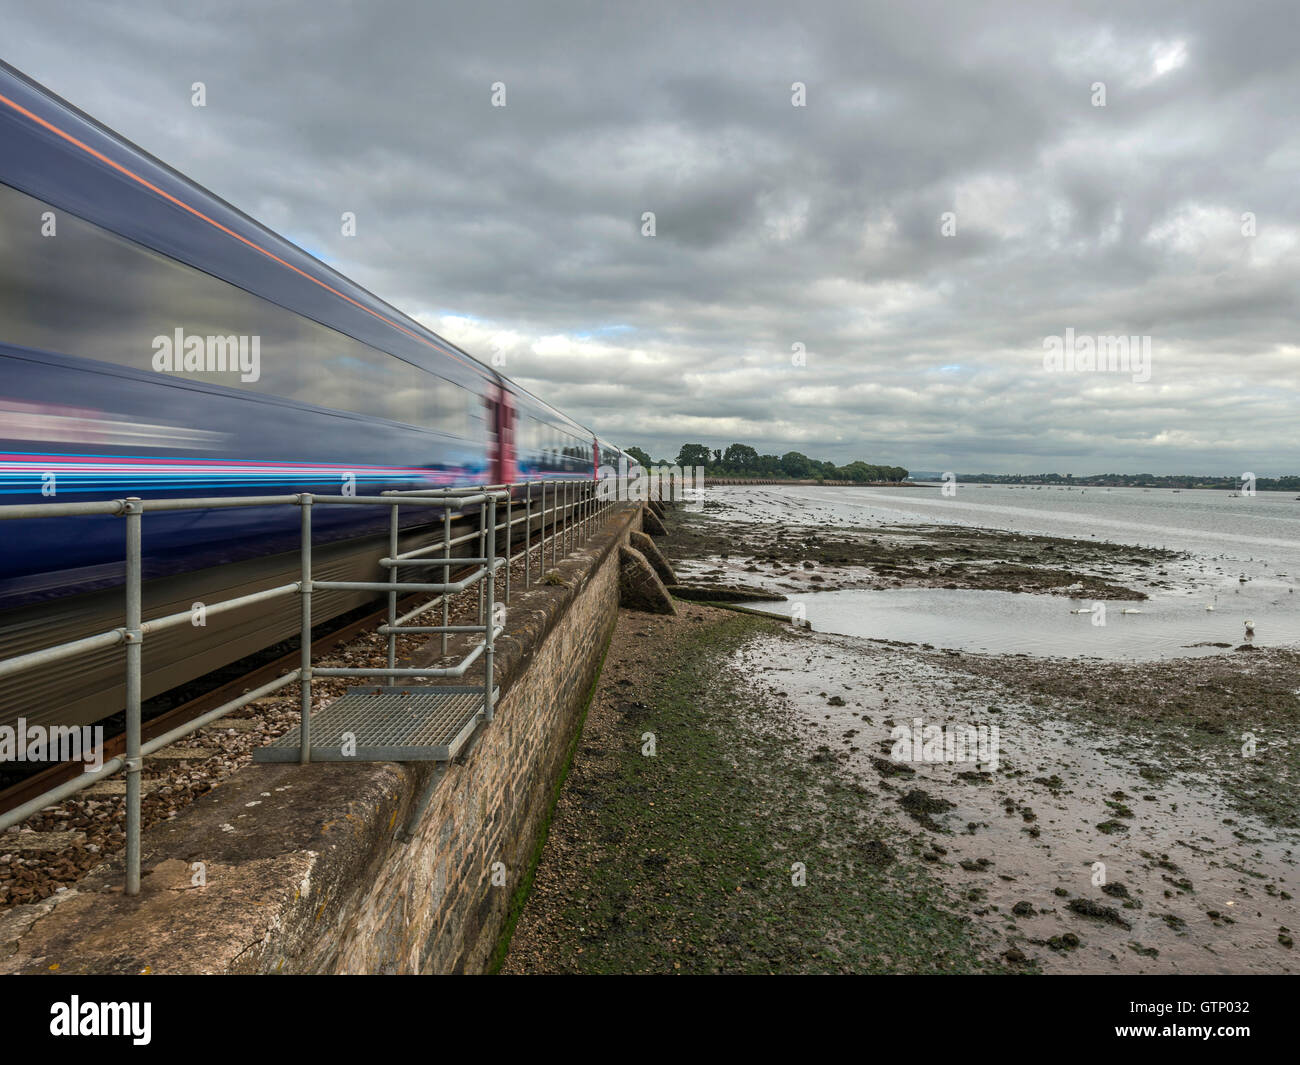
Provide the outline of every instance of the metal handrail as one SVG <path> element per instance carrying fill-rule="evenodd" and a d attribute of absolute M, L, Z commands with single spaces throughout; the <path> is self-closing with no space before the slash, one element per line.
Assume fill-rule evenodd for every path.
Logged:
<path fill-rule="evenodd" d="M 495 688 L 493 669 L 494 641 L 505 627 L 495 622 L 495 573 L 504 566 L 506 603 L 510 596 L 510 567 L 516 556 L 510 538 L 519 519 L 525 521 L 525 587 L 531 586 L 531 556 L 536 549 L 540 577 L 549 541 L 554 566 L 562 540 L 567 550 L 590 532 L 592 518 L 609 510 L 613 502 L 597 500 L 593 479 L 526 481 L 510 485 L 391 491 L 378 496 L 295 495 L 151 499 L 137 498 L 75 503 L 0 505 L 0 521 L 92 515 L 122 516 L 126 524 L 125 624 L 118 628 L 0 661 L 0 678 L 109 647 L 125 645 L 126 752 L 0 815 L 0 832 L 122 770 L 126 775 L 126 894 L 135 895 L 140 889 L 142 758 L 281 688 L 300 682 L 300 761 L 309 762 L 312 676 L 461 677 L 479 658 L 484 658 L 484 721 L 492 720 Z M 299 581 L 205 605 L 207 617 L 296 593 L 300 596 L 301 664 L 279 678 L 220 705 L 152 740 L 141 742 L 142 646 L 146 637 L 192 620 L 189 610 L 145 621 L 142 615 L 143 563 L 141 529 L 144 513 L 291 505 L 300 507 L 301 573 Z M 379 631 L 388 637 L 388 666 L 382 669 L 314 667 L 311 660 L 311 599 L 313 588 L 388 592 L 389 620 Z M 316 506 L 385 506 L 391 509 L 389 553 L 378 561 L 389 571 L 389 582 L 316 581 L 311 575 L 312 513 Z M 454 666 L 429 669 L 395 667 L 396 635 L 409 632 L 441 633 L 445 656 L 449 633 L 483 634 L 465 657 Z M 398 553 L 399 508 L 406 505 L 442 509 L 444 538 L 436 544 L 404 553 Z M 479 567 L 460 582 L 400 583 L 397 576 L 400 566 L 440 566 L 448 569 L 453 564 Z M 476 584 L 481 588 L 480 625 L 452 626 L 449 622 L 449 597 Z M 454 538 L 449 535 L 452 511 L 478 505 L 483 515 L 479 531 Z M 399 592 L 438 592 L 436 597 L 398 618 L 395 610 Z M 443 625 L 404 627 L 404 623 L 441 604 Z M 455 558 L 450 549 L 476 538 L 486 547 L 471 558 Z M 533 546 L 533 488 L 541 486 L 539 538 Z M 526 488 L 523 519 L 513 518 L 514 489 Z M 496 556 L 497 533 L 506 532 L 506 557 Z M 497 521 L 497 504 L 506 503 L 506 521 Z M 441 548 L 441 559 L 413 557 Z M 551 486 L 551 509 L 546 508 L 547 484 Z"/>

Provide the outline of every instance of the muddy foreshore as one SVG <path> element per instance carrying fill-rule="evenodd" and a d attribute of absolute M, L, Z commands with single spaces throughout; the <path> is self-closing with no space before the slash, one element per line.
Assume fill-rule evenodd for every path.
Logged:
<path fill-rule="evenodd" d="M 742 523 L 712 520 L 707 502 L 703 514 L 677 509 L 670 513 L 667 550 L 675 563 L 722 559 L 758 580 L 776 581 L 776 587 L 816 592 L 853 588 L 927 587 L 1060 594 L 1096 600 L 1141 600 L 1149 597 L 1145 587 L 1168 586 L 1166 565 L 1182 557 L 1174 551 L 1091 540 L 1058 538 L 946 525 L 890 525 L 863 529 L 809 526 L 796 523 Z M 700 570 L 691 578 L 701 582 L 733 580 L 725 569 Z M 744 505 L 730 505 L 744 514 Z"/>
<path fill-rule="evenodd" d="M 504 971 L 659 971 L 1135 973 L 1288 973 L 1298 970 L 1293 949 L 1300 836 L 1294 789 L 1300 773 L 1300 651 L 1250 648 L 1200 658 L 1128 663 L 970 653 L 812 632 L 764 618 L 681 602 L 677 619 L 624 615 Z M 677 509 L 661 547 L 697 583 L 746 581 L 773 590 L 926 586 L 1067 592 L 1097 598 L 1143 598 L 1143 587 L 1164 587 L 1181 559 L 1160 550 L 948 527 L 808 528 L 791 523 L 733 524 Z M 993 746 L 964 759 L 920 739 L 982 730 Z M 656 755 L 641 752 L 647 734 L 656 738 Z"/>
<path fill-rule="evenodd" d="M 951 898 L 940 878 L 875 816 L 863 785 L 820 758 L 810 758 L 780 697 L 751 687 L 737 656 L 756 639 L 779 635 L 785 627 L 769 619 L 679 601 L 675 618 L 622 611 L 527 898 L 500 970 L 505 973 L 936 973 L 998 971 L 996 945 Z"/>

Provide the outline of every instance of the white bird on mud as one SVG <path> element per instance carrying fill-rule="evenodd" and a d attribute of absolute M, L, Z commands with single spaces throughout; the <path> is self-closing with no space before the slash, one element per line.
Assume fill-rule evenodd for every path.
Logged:
<path fill-rule="evenodd" d="M 1253 619 L 1246 619 L 1244 623 L 1247 637 L 1254 637 L 1255 623 Z"/>
<path fill-rule="evenodd" d="M 1125 608 L 1121 610 L 1121 614 L 1141 614 L 1144 612 L 1142 610 L 1134 608 Z"/>

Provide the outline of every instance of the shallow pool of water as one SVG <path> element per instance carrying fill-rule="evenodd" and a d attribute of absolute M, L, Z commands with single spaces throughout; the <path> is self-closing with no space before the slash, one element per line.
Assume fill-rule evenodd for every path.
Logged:
<path fill-rule="evenodd" d="M 985 653 L 1143 660 L 1224 652 L 1229 648 L 1192 645 L 1224 643 L 1234 648 L 1247 641 L 1244 618 L 1255 621 L 1255 646 L 1300 646 L 1300 597 L 1283 587 L 1254 582 L 1240 597 L 1221 598 L 1214 611 L 1207 611 L 1205 597 L 1189 594 L 1138 601 L 1105 601 L 1103 619 L 1092 600 L 996 591 L 934 589 L 845 590 L 793 596 L 785 602 L 755 605 L 763 611 L 786 617 L 800 609 L 814 630 L 851 636 L 930 644 L 937 647 Z"/>

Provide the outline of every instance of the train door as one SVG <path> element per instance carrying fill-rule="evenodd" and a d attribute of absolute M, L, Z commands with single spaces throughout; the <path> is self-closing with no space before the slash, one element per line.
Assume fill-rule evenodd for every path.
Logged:
<path fill-rule="evenodd" d="M 495 455 L 494 484 L 513 484 L 517 479 L 517 471 L 515 441 L 516 413 L 511 392 L 498 386 L 496 390 L 496 399 L 493 405 L 493 427 L 495 442 Z"/>

